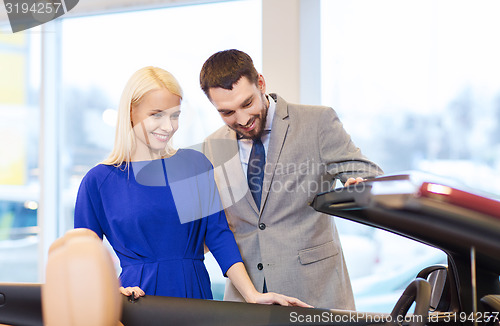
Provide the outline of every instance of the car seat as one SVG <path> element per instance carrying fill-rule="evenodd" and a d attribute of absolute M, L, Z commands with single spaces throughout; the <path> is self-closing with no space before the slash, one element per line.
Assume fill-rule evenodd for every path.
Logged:
<path fill-rule="evenodd" d="M 91 230 L 81 228 L 70 230 L 62 237 L 58 239 L 50 246 L 46 270 L 46 282 L 42 286 L 42 306 L 44 325 L 53 326 L 78 326 L 82 325 L 103 326 L 110 326 L 123 325 L 119 322 L 121 315 L 122 303 L 117 276 L 110 254 L 103 244 L 101 239 Z"/>

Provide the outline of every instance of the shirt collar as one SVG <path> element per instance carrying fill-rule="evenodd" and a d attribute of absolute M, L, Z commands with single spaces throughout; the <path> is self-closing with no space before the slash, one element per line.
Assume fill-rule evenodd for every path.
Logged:
<path fill-rule="evenodd" d="M 264 128 L 265 131 L 270 131 L 271 129 L 272 123 L 274 118 L 274 114 L 276 110 L 276 103 L 274 99 L 271 96 L 267 95 L 266 96 L 267 100 L 268 98 L 269 103 L 269 107 L 267 111 L 266 122 L 266 124 Z"/>

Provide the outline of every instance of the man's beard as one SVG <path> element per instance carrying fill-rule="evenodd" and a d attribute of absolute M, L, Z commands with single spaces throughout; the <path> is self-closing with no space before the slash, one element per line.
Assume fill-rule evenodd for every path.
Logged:
<path fill-rule="evenodd" d="M 239 138 L 246 139 L 250 139 L 254 140 L 260 138 L 262 135 L 264 131 L 267 120 L 267 115 L 269 107 L 268 105 L 266 108 L 266 103 L 264 100 L 262 103 L 263 105 L 263 109 L 261 112 L 265 113 L 261 116 L 261 115 L 255 117 L 256 120 L 259 119 L 258 124 L 259 122 L 258 126 L 256 125 L 253 130 L 252 130 L 248 133 L 244 133 L 241 131 L 230 126 L 231 130 L 232 129 L 238 134 Z M 251 134 L 256 130 L 257 130 L 257 134 Z M 262 99 L 265 99 L 264 95 Z"/>

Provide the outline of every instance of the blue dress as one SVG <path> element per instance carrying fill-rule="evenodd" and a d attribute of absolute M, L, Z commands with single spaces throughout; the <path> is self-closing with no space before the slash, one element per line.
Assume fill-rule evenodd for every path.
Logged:
<path fill-rule="evenodd" d="M 78 194 L 75 209 L 75 228 L 89 228 L 98 234 L 101 238 L 105 235 L 118 256 L 122 270 L 119 278 L 123 287 L 139 286 L 149 295 L 212 299 L 209 276 L 204 263 L 204 242 L 210 250 L 219 264 L 224 275 L 231 266 L 242 259 L 233 235 L 228 226 L 213 177 L 213 167 L 204 155 L 193 150 L 182 149 L 169 158 L 143 162 L 131 162 L 128 169 L 124 165 L 117 167 L 100 164 L 90 170 L 83 179 Z"/>

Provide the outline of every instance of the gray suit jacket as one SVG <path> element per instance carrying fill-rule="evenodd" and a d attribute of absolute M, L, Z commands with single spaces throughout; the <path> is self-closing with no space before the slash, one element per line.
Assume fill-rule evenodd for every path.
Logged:
<path fill-rule="evenodd" d="M 336 177 L 343 182 L 352 176 L 368 177 L 383 174 L 378 166 L 364 158 L 359 149 L 355 146 L 346 132 L 333 109 L 327 107 L 290 104 L 275 94 L 269 94 L 278 101 L 272 126 L 264 176 L 261 208 L 257 207 L 250 193 L 239 157 L 236 133 L 225 125 L 206 139 L 203 148 L 205 155 L 212 161 L 215 171 L 215 176 L 230 228 L 233 232 L 252 282 L 258 290 L 262 291 L 265 278 L 268 291 L 296 297 L 316 307 L 325 308 L 354 309 L 354 301 L 349 277 L 336 227 L 332 217 L 315 211 L 308 204 L 318 192 L 329 190 Z M 224 299 L 234 301 L 243 301 L 242 297 L 228 279 Z"/>

